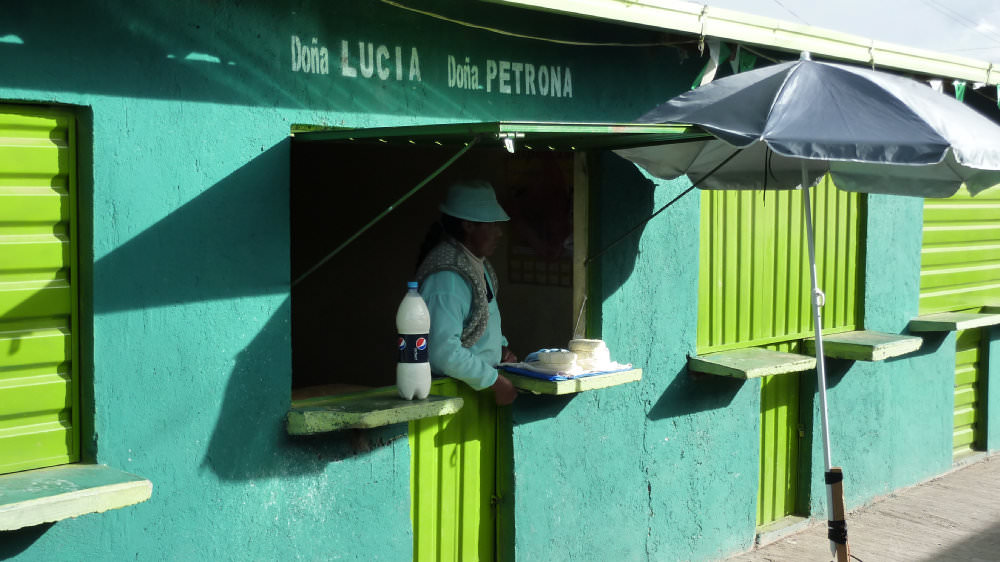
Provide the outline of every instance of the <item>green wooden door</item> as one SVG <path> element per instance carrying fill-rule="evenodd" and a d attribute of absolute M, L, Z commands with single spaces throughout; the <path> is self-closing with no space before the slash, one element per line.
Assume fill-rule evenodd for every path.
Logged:
<path fill-rule="evenodd" d="M 811 290 L 801 192 L 702 191 L 697 346 L 698 354 L 760 345 L 785 351 L 794 351 L 792 342 L 814 335 L 810 298 Z M 812 196 L 815 229 L 818 283 L 827 296 L 823 311 L 824 333 L 851 331 L 861 326 L 859 290 L 862 285 L 863 196 L 837 190 L 827 177 L 814 190 Z M 796 375 L 780 375 L 762 380 L 761 410 L 760 471 L 757 522 L 761 526 L 795 513 L 799 433 L 799 381 Z"/>
<path fill-rule="evenodd" d="M 70 112 L 39 107 L 0 105 L 0 474 L 79 461 L 77 365 L 76 357 L 77 311 L 75 211 L 76 199 L 75 118 Z"/>
<path fill-rule="evenodd" d="M 797 469 L 800 437 L 799 428 L 799 396 L 800 378 L 794 375 L 776 375 L 762 378 L 760 428 L 760 478 L 756 521 L 758 526 L 779 520 L 794 513 L 796 508 L 798 475 Z M 789 343 L 778 346 L 769 346 L 773 350 L 789 352 L 793 349 Z"/>
<path fill-rule="evenodd" d="M 498 413 L 492 391 L 475 392 L 467 385 L 452 379 L 436 379 L 432 385 L 431 394 L 463 397 L 464 407 L 456 414 L 410 422 L 409 439 L 411 454 L 411 519 L 413 524 L 415 561 L 486 561 L 496 559 L 498 523 L 497 507 Z"/>
<path fill-rule="evenodd" d="M 984 435 L 982 417 L 985 409 L 980 407 L 985 393 L 982 384 L 986 374 L 983 346 L 983 329 L 971 329 L 957 332 L 954 408 L 953 456 L 958 457 L 984 448 Z"/>

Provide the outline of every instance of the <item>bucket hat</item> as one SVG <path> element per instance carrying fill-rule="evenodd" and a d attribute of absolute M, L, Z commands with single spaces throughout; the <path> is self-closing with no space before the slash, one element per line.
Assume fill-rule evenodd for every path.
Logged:
<path fill-rule="evenodd" d="M 474 180 L 455 183 L 449 188 L 444 202 L 439 205 L 440 211 L 451 216 L 468 221 L 485 223 L 507 221 L 511 219 L 497 201 L 494 190 L 490 183 L 482 180 Z"/>

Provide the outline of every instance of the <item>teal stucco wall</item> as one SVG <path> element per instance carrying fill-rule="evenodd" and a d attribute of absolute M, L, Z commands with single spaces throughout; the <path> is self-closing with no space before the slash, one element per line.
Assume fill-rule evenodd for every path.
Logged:
<path fill-rule="evenodd" d="M 916 354 L 874 363 L 827 360 L 828 402 L 832 466 L 843 467 L 845 500 L 848 510 L 897 489 L 914 484 L 950 469 L 951 461 L 955 343 L 953 334 L 926 334 L 922 348 Z M 905 333 L 907 322 L 917 316 L 923 199 L 869 194 L 867 201 L 864 302 L 864 328 L 889 333 Z M 825 518 L 826 512 L 825 486 L 822 477 L 824 464 L 815 376 L 810 376 L 803 387 L 804 412 L 811 411 L 811 458 L 803 458 L 801 466 L 814 476 L 809 480 L 808 513 Z"/>
<path fill-rule="evenodd" d="M 365 433 L 342 433 L 308 439 L 288 439 L 281 424 L 290 400 L 291 372 L 289 321 L 289 128 L 295 123 L 361 127 L 471 120 L 630 120 L 669 95 L 662 86 L 681 63 L 677 48 L 574 46 L 498 35 L 376 2 L 102 2 L 7 5 L 0 27 L 0 103 L 64 104 L 80 116 L 82 286 L 84 290 L 82 378 L 87 459 L 141 475 L 154 482 L 153 498 L 137 506 L 7 533 L 0 537 L 0 556 L 26 560 L 133 559 L 408 559 L 413 548 L 409 512 L 409 457 L 405 424 Z M 643 42 L 653 35 L 577 21 L 571 30 L 562 19 L 496 6 L 425 0 L 411 4 L 457 19 L 540 37 L 588 41 Z M 526 75 L 486 77 L 489 62 L 522 61 L 563 68 L 560 96 L 544 95 L 540 75 L 529 90 Z M 467 57 L 478 70 L 481 89 L 462 88 L 455 74 Z M 297 47 L 326 47 L 325 63 L 304 68 Z"/>
<path fill-rule="evenodd" d="M 628 361 L 643 369 L 643 381 L 618 388 L 558 399 L 524 397 L 514 404 L 517 553 L 520 559 L 596 559 L 639 560 L 714 559 L 752 547 L 758 479 L 759 382 L 693 375 L 686 370 L 686 355 L 695 353 L 700 195 L 694 190 L 593 263 L 591 295 L 601 295 L 601 302 L 591 312 L 591 329 L 605 339 L 617 360 Z M 594 254 L 689 187 L 685 181 L 650 180 L 618 157 L 609 156 L 598 161 L 591 172 L 598 177 L 592 224 L 599 231 L 590 237 Z"/>
<path fill-rule="evenodd" d="M 102 0 L 88 3 L 60 2 L 7 8 L 0 24 L 0 103 L 65 103 L 80 115 L 81 204 L 84 320 L 82 377 L 88 459 L 150 478 L 153 498 L 137 506 L 0 535 L 0 555 L 22 560 L 135 559 L 322 559 L 405 560 L 411 556 L 409 452 L 405 426 L 303 439 L 288 439 L 281 423 L 290 401 L 291 369 L 289 279 L 289 129 L 295 123 L 360 127 L 475 120 L 628 121 L 688 86 L 703 64 L 672 47 L 596 47 L 503 36 L 377 2 L 129 2 Z M 616 354 L 645 371 L 640 383 L 562 398 L 523 396 L 513 406 L 513 552 L 523 560 L 640 560 L 713 559 L 752 547 L 758 479 L 760 383 L 692 375 L 684 365 L 696 346 L 699 197 L 694 191 L 595 262 L 591 270 L 592 326 Z M 950 466 L 952 336 L 929 342 L 913 357 L 876 364 L 830 364 L 834 464 L 844 466 L 849 507 L 944 471 Z M 868 199 L 865 326 L 898 333 L 916 312 L 921 218 L 920 203 L 873 196 Z M 592 246 L 601 248 L 686 187 L 683 182 L 652 181 L 616 156 L 592 158 Z M 529 36 L 593 42 L 649 42 L 656 34 L 492 5 L 425 0 L 407 3 L 442 15 Z M 542 95 L 537 76 L 531 93 L 525 77 L 488 78 L 488 61 L 519 61 L 571 70 L 573 95 Z M 804 453 L 804 512 L 823 512 L 816 404 L 804 391 L 812 415 L 811 454 Z M 299 46 L 314 46 L 328 50 L 325 65 L 302 67 Z M 463 88 L 456 76 L 466 57 L 478 73 L 480 89 Z"/>

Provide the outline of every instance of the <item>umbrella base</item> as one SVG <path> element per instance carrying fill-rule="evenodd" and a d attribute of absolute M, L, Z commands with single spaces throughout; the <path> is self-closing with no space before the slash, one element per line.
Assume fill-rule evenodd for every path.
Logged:
<path fill-rule="evenodd" d="M 843 473 L 841 467 L 832 467 L 826 474 L 826 481 L 831 493 L 832 502 L 830 506 L 831 514 L 828 521 L 828 537 L 831 542 L 831 549 L 835 551 L 837 558 L 837 562 L 848 562 L 850 557 L 846 520 L 846 512 L 843 491 Z"/>

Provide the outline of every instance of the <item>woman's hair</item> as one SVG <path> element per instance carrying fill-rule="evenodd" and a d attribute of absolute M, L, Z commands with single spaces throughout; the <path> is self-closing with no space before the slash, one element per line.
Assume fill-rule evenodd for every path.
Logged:
<path fill-rule="evenodd" d="M 419 267 L 426 257 L 434 247 L 441 243 L 446 235 L 450 236 L 460 242 L 464 242 L 465 233 L 462 227 L 462 220 L 450 215 L 442 214 L 439 220 L 431 224 L 420 247 L 416 267 Z"/>

